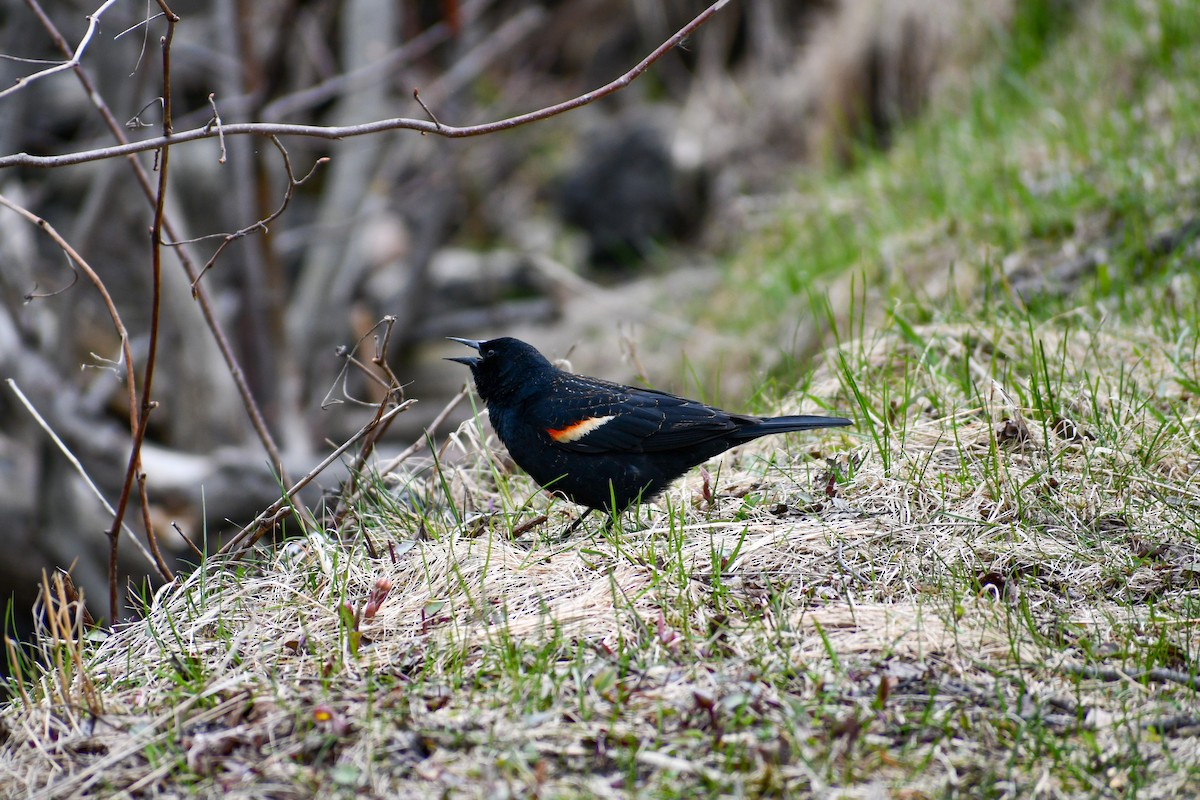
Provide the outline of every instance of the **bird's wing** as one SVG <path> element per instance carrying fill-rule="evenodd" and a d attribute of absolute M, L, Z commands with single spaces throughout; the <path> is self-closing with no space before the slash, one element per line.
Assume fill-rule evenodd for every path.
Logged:
<path fill-rule="evenodd" d="M 656 452 L 685 448 L 727 435 L 738 428 L 740 419 L 702 404 L 657 391 L 632 388 L 590 379 L 585 380 L 567 375 L 552 395 L 539 402 L 531 415 L 557 446 L 581 453 Z"/>

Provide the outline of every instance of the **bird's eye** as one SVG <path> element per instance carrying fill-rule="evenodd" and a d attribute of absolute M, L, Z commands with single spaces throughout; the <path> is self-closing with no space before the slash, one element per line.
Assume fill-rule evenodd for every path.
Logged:
<path fill-rule="evenodd" d="M 485 358 L 495 356 L 496 352 L 494 349 L 489 349 L 484 354 Z"/>

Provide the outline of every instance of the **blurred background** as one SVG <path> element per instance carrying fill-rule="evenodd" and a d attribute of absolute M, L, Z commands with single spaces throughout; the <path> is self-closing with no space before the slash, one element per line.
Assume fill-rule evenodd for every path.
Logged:
<path fill-rule="evenodd" d="M 623 91 L 551 120 L 489 136 L 452 140 L 402 130 L 336 141 L 288 136 L 281 143 L 297 178 L 328 156 L 270 223 L 222 248 L 222 237 L 275 215 L 290 192 L 283 156 L 265 137 L 231 136 L 172 147 L 167 210 L 184 245 L 166 250 L 155 410 L 143 457 L 155 522 L 174 558 L 186 555 L 171 525 L 200 542 L 237 529 L 279 496 L 279 487 L 178 262 L 181 253 L 205 265 L 203 285 L 290 470 L 301 475 L 370 417 L 371 410 L 336 398 L 378 399 L 377 389 L 354 374 L 343 384 L 341 348 L 354 348 L 386 314 L 396 317 L 387 357 L 416 406 L 392 425 L 389 444 L 395 451 L 415 441 L 467 375 L 441 358 L 459 351 L 442 337 L 516 335 L 592 373 L 742 405 L 762 373 L 783 362 L 802 366 L 823 341 L 802 298 L 760 325 L 728 324 L 723 310 L 739 302 L 723 263 L 790 207 L 800 169 L 851 169 L 863 153 L 882 148 L 939 93 L 956 91 L 1003 43 L 1014 21 L 1035 19 L 1048 37 L 1079 3 L 1041 1 L 1034 16 L 1013 0 L 743 0 L 732 4 Z M 627 71 L 707 5 L 690 0 L 218 0 L 170 4 L 180 18 L 170 51 L 175 130 L 221 121 L 347 125 L 394 117 L 428 118 L 412 92 L 446 125 L 480 124 L 540 108 L 595 89 Z M 0 377 L 14 379 L 111 501 L 118 495 L 129 451 L 128 403 L 117 337 L 98 292 L 74 275 L 60 248 L 18 215 L 0 209 Z M 31 607 L 42 568 L 70 566 L 89 597 L 104 597 L 110 518 L 42 429 L 6 387 L 0 393 L 0 505 L 10 557 L 0 560 L 0 591 L 20 612 Z M 101 276 L 128 327 L 135 361 L 147 355 L 152 211 L 125 158 L 59 168 L 0 169 L 0 194 L 49 221 Z M 141 3 L 107 5 L 80 63 L 103 103 L 136 140 L 160 134 L 164 21 Z M 63 154 L 115 143 L 77 75 L 63 70 L 0 98 L 0 153 Z M 32 8 L 13 3 L 0 8 L 0 53 L 20 59 L 63 59 Z M 66 0 L 43 9 L 73 49 L 99 3 Z M 45 66 L 11 58 L 0 62 L 0 87 Z M 138 585 L 149 571 L 140 554 L 125 546 L 122 576 Z M 802 256 L 793 266 L 796 281 L 809 282 Z"/>

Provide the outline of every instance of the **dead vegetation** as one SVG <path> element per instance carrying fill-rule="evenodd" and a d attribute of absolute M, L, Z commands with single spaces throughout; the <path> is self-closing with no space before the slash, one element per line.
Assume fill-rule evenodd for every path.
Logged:
<path fill-rule="evenodd" d="M 906 0 L 873 3 L 875 19 L 839 25 L 846 9 L 838 3 L 731 2 L 641 79 L 598 105 L 513 134 L 452 142 L 424 135 L 534 113 L 607 85 L 665 43 L 703 8 L 689 2 L 459 0 L 394 7 L 386 2 L 268 2 L 173 9 L 165 0 L 146 9 L 108 1 L 80 10 L 29 2 L 0 33 L 0 195 L 0 374 L 13 379 L 116 509 L 121 509 L 134 535 L 160 541 L 152 570 L 132 547 L 112 548 L 122 530 L 15 398 L 0 392 L 0 454 L 17 479 L 0 486 L 21 556 L 0 565 L 0 586 L 28 610 L 41 567 L 77 565 L 75 577 L 95 601 L 127 581 L 162 580 L 189 551 L 184 537 L 220 539 L 276 499 L 279 479 L 306 474 L 323 456 L 324 441 L 346 441 L 373 413 L 356 405 L 322 406 L 344 363 L 334 354 L 392 316 L 391 362 L 423 401 L 398 421 L 392 436 L 405 448 L 458 387 L 433 368 L 439 337 L 504 330 L 564 349 L 599 333 L 609 342 L 615 321 L 640 328 L 645 353 L 691 351 L 697 360 L 719 361 L 734 339 L 663 313 L 650 295 L 680 283 L 702 296 L 714 277 L 709 253 L 738 241 L 744 228 L 738 198 L 777 191 L 786 168 L 813 151 L 797 129 L 871 138 L 917 113 L 936 88 L 993 44 L 969 19 L 1007 24 L 1007 2 L 980 2 L 980 14 L 959 19 L 975 52 L 943 47 L 948 17 Z M 819 25 L 845 43 L 835 70 L 819 70 L 806 38 Z M 668 252 L 673 278 L 640 280 L 647 262 L 679 244 L 704 247 L 705 257 Z M 619 171 L 638 187 L 615 204 L 599 188 Z M 627 272 L 607 275 L 592 256 L 610 249 Z M 95 280 L 74 282 L 68 248 L 80 257 Z M 350 381 L 355 395 L 379 400 L 370 381 Z M 905 81 L 864 79 L 867 63 Z M 905 53 L 917 43 L 931 43 L 918 64 Z M 912 35 L 895 40 L 880 32 L 891 25 Z M 142 396 L 139 380 L 154 375 L 153 393 Z M 857 105 L 886 112 L 860 120 Z M 628 157 L 639 141 L 647 162 Z M 97 616 L 122 616 L 116 602 Z M 127 157 L 100 159 L 118 145 Z M 629 369 L 615 359 L 608 375 Z"/>
<path fill-rule="evenodd" d="M 829 334 L 840 341 L 821 352 L 814 377 L 782 399 L 790 410 L 830 410 L 856 417 L 855 431 L 758 443 L 696 471 L 621 530 L 557 541 L 571 514 L 508 466 L 485 425 L 468 422 L 424 469 L 382 479 L 365 471 L 337 532 L 301 515 L 285 519 L 292 540 L 242 561 L 211 558 L 205 567 L 146 598 L 140 619 L 107 634 L 89 629 L 64 583 L 45 581 L 43 628 L 0 714 L 0 793 L 16 796 L 484 796 L 1177 797 L 1200 791 L 1196 600 L 1200 589 L 1196 478 L 1200 377 L 1194 250 L 1177 241 L 1167 253 L 1138 250 L 1136 281 L 1118 271 L 1132 241 L 1153 242 L 1126 205 L 1130 238 L 1080 226 L 1071 246 L 1106 250 L 1063 284 L 1075 293 L 1103 280 L 1115 283 L 1066 307 L 1031 311 L 1012 299 L 972 255 L 991 243 L 947 239 L 946 231 L 985 228 L 959 203 L 954 217 L 899 237 L 900 260 L 872 263 L 895 281 L 942 281 L 943 252 L 978 269 L 966 293 L 930 291 L 915 301 L 861 303 L 849 279 L 830 296 Z M 1184 128 L 1160 164 L 1140 151 L 1135 185 L 1180 185 L 1153 229 L 1189 232 L 1194 142 Z M 1117 197 L 1126 187 L 1084 159 L 1080 173 Z M 1005 183 L 995 179 L 978 215 L 1004 214 Z M 1045 232 L 1070 225 L 1070 206 L 1020 228 Z M 738 292 L 761 317 L 769 307 L 746 280 Z M 602 374 L 588 351 L 574 356 L 582 370 Z M 986 182 L 957 162 L 972 187 Z M 919 274 L 902 263 L 925 255 Z"/>
<path fill-rule="evenodd" d="M 1022 796 L 1176 796 L 1196 789 L 1200 717 L 1193 655 L 1199 551 L 1192 536 L 1196 451 L 1189 429 L 1198 399 L 1179 388 L 1168 342 L 1097 320 L 1025 330 L 1015 314 L 987 325 L 945 322 L 848 342 L 830 354 L 809 395 L 842 410 L 858 402 L 859 433 L 744 448 L 690 477 L 621 533 L 557 542 L 567 512 L 508 469 L 470 423 L 455 437 L 466 458 L 457 466 L 375 488 L 340 539 L 314 529 L 252 565 L 213 565 L 153 598 L 142 620 L 86 646 L 83 671 L 41 673 L 4 715 L 10 735 L 0 762 L 7 785 L 54 798 L 84 791 L 299 796 L 313 791 L 395 796 L 574 794 L 813 793 Z M 1030 386 L 1040 354 L 1061 353 L 1050 387 Z M 550 519 L 514 541 L 511 530 L 540 513 Z M 42 645 L 50 650 L 79 648 L 59 633 Z M 103 709 L 89 711 L 85 695 L 102 697 Z"/>

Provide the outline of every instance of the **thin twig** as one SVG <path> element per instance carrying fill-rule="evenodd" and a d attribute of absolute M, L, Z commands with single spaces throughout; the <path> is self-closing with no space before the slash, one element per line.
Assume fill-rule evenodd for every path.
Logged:
<path fill-rule="evenodd" d="M 58 448 L 103 506 L 108 514 L 115 514 L 115 510 L 88 474 L 80 461 L 33 405 L 14 380 L 10 378 L 6 381 L 23 406 Z M 135 545 L 150 564 L 154 563 L 153 556 L 137 538 L 133 531 L 126 525 L 124 529 L 127 535 L 133 540 Z"/>
<path fill-rule="evenodd" d="M 291 191 L 285 191 L 284 200 L 279 208 L 269 215 L 237 231 L 230 233 L 216 233 L 206 234 L 179 241 L 164 241 L 165 246 L 176 247 L 198 243 L 214 239 L 234 240 L 259 231 L 268 232 L 270 223 L 279 217 L 287 207 L 295 189 L 307 182 L 315 173 L 318 168 L 330 162 L 330 157 L 317 158 L 304 177 L 296 178 L 288 152 L 277 137 L 272 136 L 267 138 L 280 150 Z M 212 266 L 213 258 L 205 264 L 205 269 Z"/>
<path fill-rule="evenodd" d="M 220 256 L 229 245 L 239 239 L 256 232 L 267 233 L 269 224 L 282 215 L 289 205 L 297 188 L 302 185 L 316 172 L 317 168 L 329 162 L 329 157 L 318 158 L 308 172 L 301 178 L 296 179 L 288 152 L 277 137 L 270 135 L 269 139 L 281 153 L 288 182 L 283 199 L 279 207 L 271 214 L 235 232 L 226 234 L 211 234 L 178 242 L 172 241 L 165 244 L 173 247 L 200 242 L 212 238 L 223 237 L 223 241 L 202 267 L 191 285 L 194 294 L 200 280 L 213 267 Z M 222 144 L 222 164 L 224 160 L 224 149 Z"/>
<path fill-rule="evenodd" d="M 0 193 L 0 205 L 10 209 L 38 227 L 64 252 L 73 264 L 83 272 L 100 294 L 121 342 L 121 349 L 125 366 L 125 379 L 130 411 L 130 424 L 131 434 L 135 432 L 137 426 L 136 407 L 136 380 L 128 334 L 113 300 L 102 280 L 83 257 L 65 240 L 49 222 L 13 202 Z"/>
<path fill-rule="evenodd" d="M 201 286 L 194 285 L 193 294 L 203 317 L 226 364 L 250 421 L 272 463 L 286 484 L 287 474 L 280 452 L 251 391 L 245 375 L 217 318 L 207 294 Z M 128 144 L 127 133 L 108 107 L 86 71 L 76 64 L 73 69 L 87 96 L 100 114 L 111 135 L 120 142 Z M 26 1 L 59 50 L 70 55 L 70 47 L 61 33 L 36 0 Z M 144 195 L 151 204 L 155 203 L 156 193 L 145 167 L 131 154 L 127 159 Z M 179 249 L 179 259 L 190 281 L 195 282 L 198 276 L 196 267 L 186 250 Z M 164 220 L 164 229 L 169 239 L 178 241 L 171 218 L 167 216 Z M 131 415 L 135 413 L 136 403 L 131 399 Z"/>
<path fill-rule="evenodd" d="M 100 18 L 109 8 L 116 4 L 117 0 L 106 0 L 96 11 L 86 17 L 88 21 L 87 29 L 74 51 L 67 50 L 70 57 L 65 61 L 56 63 L 52 66 L 39 72 L 17 79 L 15 84 L 0 92 L 0 99 L 16 92 L 35 81 L 66 70 L 75 68 L 79 65 L 84 52 L 90 43 L 98 26 Z M 31 9 L 34 4 L 30 3 Z"/>
<path fill-rule="evenodd" d="M 187 545 L 196 557 L 203 560 L 204 553 L 184 531 L 177 522 L 172 521 L 171 526 Z"/>
<path fill-rule="evenodd" d="M 150 414 L 157 405 L 152 399 L 153 380 L 156 366 L 161 312 L 163 229 L 170 146 L 165 143 L 159 152 L 159 178 L 155 199 L 152 229 L 152 294 L 148 348 L 138 411 L 138 425 L 134 435 L 123 486 L 113 523 L 108 533 L 110 540 L 110 598 L 113 621 L 117 619 L 117 600 L 116 569 L 120 535 L 129 498 L 136 480 L 149 547 L 159 572 L 165 581 L 172 581 L 174 576 L 161 554 L 150 517 L 144 478 L 141 474 L 141 449 L 148 428 Z M 163 0 L 158 1 L 166 20 L 167 30 L 161 42 L 163 79 L 163 138 L 169 140 L 172 131 L 171 48 L 176 24 L 180 19 L 167 6 Z"/>
<path fill-rule="evenodd" d="M 172 582 L 175 577 L 174 573 L 166 562 L 159 546 L 157 532 L 154 527 L 150 511 L 150 501 L 146 486 L 147 476 L 141 469 L 140 450 L 136 478 L 139 507 L 141 511 L 143 527 L 146 532 L 148 547 L 154 559 L 154 565 L 165 582 Z"/>
<path fill-rule="evenodd" d="M 390 337 L 396 318 L 391 315 L 387 315 L 357 340 L 352 348 L 338 347 L 338 355 L 345 358 L 345 362 L 327 393 L 322 399 L 320 408 L 324 410 L 343 401 L 334 397 L 339 383 L 342 387 L 341 396 L 352 403 L 373 408 L 380 404 L 375 402 L 360 400 L 351 396 L 348 383 L 350 373 L 349 366 L 355 366 L 370 380 L 387 393 L 399 392 L 398 397 L 402 398 L 402 388 L 395 376 L 386 364 L 386 359 L 381 359 L 378 353 L 372 360 L 378 366 L 381 362 L 386 373 L 384 378 L 377 375 L 363 362 L 354 355 L 367 337 L 384 325 L 383 352 L 386 353 L 386 342 Z"/>
<path fill-rule="evenodd" d="M 219 141 L 220 155 L 218 159 L 218 164 L 225 164 L 227 160 L 226 148 L 221 118 L 215 102 L 215 93 L 210 92 L 208 96 L 208 100 L 213 112 L 213 117 L 208 126 L 216 129 Z"/>
<path fill-rule="evenodd" d="M 313 86 L 274 99 L 262 108 L 262 115 L 265 120 L 277 121 L 288 115 L 320 105 L 342 94 L 353 91 L 372 82 L 385 79 L 393 74 L 401 65 L 423 57 L 434 48 L 449 39 L 451 32 L 448 25 L 439 22 L 379 59 L 356 69 L 336 75 Z"/>
<path fill-rule="evenodd" d="M 381 476 L 386 475 L 395 470 L 398 466 L 428 445 L 437 429 L 469 393 L 469 388 L 464 386 L 447 404 L 438 414 L 426 429 L 425 434 L 404 451 L 378 469 Z"/>
<path fill-rule="evenodd" d="M 1175 683 L 1200 692 L 1200 676 L 1178 670 L 1159 668 L 1144 670 L 1128 670 L 1090 665 L 1065 664 L 1061 668 L 1065 673 L 1082 677 L 1110 682 L 1125 681 L 1142 681 L 1164 683 Z"/>
<path fill-rule="evenodd" d="M 127 34 L 142 27 L 148 31 L 150 23 L 164 15 L 160 13 L 148 16 L 118 33 L 113 38 L 114 41 L 119 40 Z"/>
<path fill-rule="evenodd" d="M 385 325 L 385 334 L 381 337 L 376 335 L 376 351 L 372 359 L 372 364 L 386 376 L 388 385 L 394 387 L 397 392 L 403 393 L 403 386 L 391 368 L 388 357 L 388 348 L 393 327 L 396 321 L 396 317 L 392 315 L 386 315 L 382 321 Z"/>
<path fill-rule="evenodd" d="M 416 101 L 431 119 L 439 132 L 441 131 L 443 126 L 432 111 L 421 98 L 420 95 L 419 89 L 414 89 L 412 93 L 415 101 Z"/>
<path fill-rule="evenodd" d="M 859 582 L 868 585 L 872 583 L 865 578 L 844 561 L 843 554 L 843 542 L 839 539 L 836 554 L 836 562 L 843 572 Z"/>
<path fill-rule="evenodd" d="M 239 556 L 255 544 L 281 512 L 286 513 L 286 507 L 292 498 L 317 476 L 362 438 L 370 433 L 376 425 L 387 423 L 398 414 L 406 410 L 418 401 L 410 399 L 393 408 L 380 419 L 370 421 L 348 440 L 332 452 L 321 462 L 284 493 L 284 496 L 275 502 L 221 547 L 217 554 Z"/>
<path fill-rule="evenodd" d="M 372 361 L 376 369 L 384 373 L 385 378 L 380 378 L 365 365 L 353 358 L 352 351 L 348 363 L 356 363 L 364 373 L 384 387 L 386 395 L 376 406 L 373 431 L 363 438 L 363 444 L 348 471 L 348 477 L 334 514 L 334 526 L 339 526 L 358 488 L 358 479 L 365 463 L 381 436 L 386 432 L 388 424 L 379 424 L 389 403 L 403 402 L 403 388 L 387 363 L 387 348 L 396 318 L 388 315 L 371 330 L 383 326 L 383 335 L 376 335 L 377 349 Z M 359 340 L 359 345 L 366 337 L 365 333 Z"/>
<path fill-rule="evenodd" d="M 46 221 L 0 195 L 0 204 L 16 212 L 42 229 L 68 256 L 91 281 L 101 295 L 120 339 L 126 373 L 125 377 L 130 405 L 130 419 L 131 433 L 136 443 L 141 425 L 138 411 L 136 381 L 128 334 L 114 303 L 103 282 L 91 267 L 57 231 Z M 120 532 L 125 529 L 123 522 L 124 511 L 132 485 L 128 483 L 123 489 L 113 523 L 108 533 L 110 541 L 109 582 L 110 620 L 116 622 L 118 607 L 118 555 L 117 550 Z M 131 452 L 131 462 L 136 457 L 138 449 L 136 445 Z M 151 559 L 151 563 L 159 566 L 160 559 Z M 171 573 L 168 569 L 163 575 L 164 579 L 169 580 L 166 576 Z M 152 545 L 152 551 L 158 549 Z"/>
<path fill-rule="evenodd" d="M 144 122 L 141 118 L 142 114 L 149 108 L 154 105 L 158 105 L 162 108 L 163 100 L 160 96 L 149 101 L 140 108 L 136 114 L 125 123 L 124 127 L 128 129 L 136 129 L 152 127 L 152 123 Z"/>
<path fill-rule="evenodd" d="M 52 291 L 37 291 L 36 282 L 34 288 L 25 294 L 22 298 L 27 302 L 36 299 L 42 299 L 51 298 L 68 291 L 76 285 L 79 279 L 79 273 L 76 269 L 71 259 L 67 257 L 67 265 L 72 273 L 72 281 L 62 288 Z"/>
<path fill-rule="evenodd" d="M 224 136 L 253 135 L 297 136 L 326 139 L 342 139 L 395 130 L 410 130 L 452 138 L 462 138 L 486 135 L 541 121 L 588 104 L 623 89 L 728 4 L 731 0 L 718 0 L 661 45 L 629 71 L 608 84 L 569 100 L 531 112 L 488 123 L 458 127 L 430 121 L 407 118 L 394 118 L 347 126 L 329 126 L 252 122 L 222 126 Z M 12 166 L 58 167 L 129 155 L 159 149 L 167 142 L 164 136 L 137 142 L 56 156 L 34 156 L 23 152 L 0 158 L 0 168 Z M 210 125 L 174 134 L 170 138 L 172 145 L 210 138 L 216 134 Z"/>
<path fill-rule="evenodd" d="M 511 538 L 515 540 L 519 538 L 532 529 L 544 523 L 548 520 L 548 515 L 544 514 L 539 514 L 533 518 L 512 529 L 511 534 Z"/>

